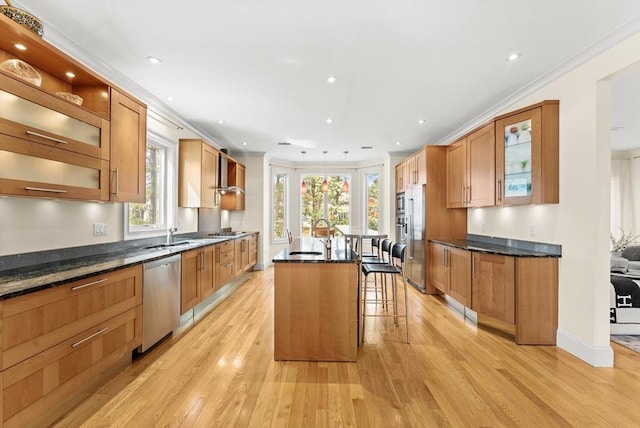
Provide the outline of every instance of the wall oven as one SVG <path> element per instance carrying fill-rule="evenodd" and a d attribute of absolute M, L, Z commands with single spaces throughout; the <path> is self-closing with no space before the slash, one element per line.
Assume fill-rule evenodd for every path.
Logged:
<path fill-rule="evenodd" d="M 401 192 L 396 194 L 396 221 L 395 238 L 397 242 L 402 243 L 406 243 L 407 228 L 407 224 L 405 214 L 405 193 Z"/>

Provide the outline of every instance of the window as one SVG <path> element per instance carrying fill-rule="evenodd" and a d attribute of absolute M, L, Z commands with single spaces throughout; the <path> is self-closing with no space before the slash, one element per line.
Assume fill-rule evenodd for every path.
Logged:
<path fill-rule="evenodd" d="M 166 174 L 166 148 L 160 145 L 154 144 L 148 141 L 146 152 L 146 197 L 145 203 L 129 203 L 127 215 L 128 233 L 156 231 L 160 229 L 164 231 L 167 227 L 167 221 Z"/>
<path fill-rule="evenodd" d="M 380 174 L 376 172 L 365 174 L 366 192 L 366 232 L 377 233 L 379 230 L 379 215 L 380 211 L 379 188 Z"/>
<path fill-rule="evenodd" d="M 273 241 L 284 241 L 288 240 L 287 231 L 289 229 L 288 214 L 288 205 L 287 201 L 288 187 L 288 174 L 282 172 L 274 171 L 272 177 L 272 196 L 273 206 L 272 237 Z"/>
<path fill-rule="evenodd" d="M 350 193 L 343 192 L 344 175 L 327 176 L 317 175 L 305 175 L 303 178 L 307 185 L 307 189 L 306 193 L 302 195 L 302 201 L 301 236 L 312 236 L 312 226 L 318 219 L 323 218 L 327 219 L 332 227 L 339 225 L 350 226 Z M 328 185 L 328 192 L 322 193 L 322 184 L 326 177 Z"/>

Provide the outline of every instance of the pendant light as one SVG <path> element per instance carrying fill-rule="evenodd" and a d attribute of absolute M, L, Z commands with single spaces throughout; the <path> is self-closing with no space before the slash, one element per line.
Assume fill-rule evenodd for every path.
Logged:
<path fill-rule="evenodd" d="M 306 194 L 307 190 L 307 185 L 303 178 L 302 180 L 300 190 L 301 194 Z M 302 155 L 302 163 L 304 163 L 304 159 L 306 152 L 307 151 L 301 151 Z"/>
<path fill-rule="evenodd" d="M 328 183 L 326 179 L 326 160 L 327 150 L 323 151 L 324 155 L 325 171 L 325 176 L 324 180 L 322 184 L 322 193 L 327 193 L 328 189 Z"/>
<path fill-rule="evenodd" d="M 343 194 L 344 193 L 349 193 L 349 184 L 347 178 L 347 177 L 345 174 L 344 181 L 342 187 Z M 345 171 L 346 169 L 346 159 L 348 152 L 349 151 L 344 151 L 345 161 Z"/>

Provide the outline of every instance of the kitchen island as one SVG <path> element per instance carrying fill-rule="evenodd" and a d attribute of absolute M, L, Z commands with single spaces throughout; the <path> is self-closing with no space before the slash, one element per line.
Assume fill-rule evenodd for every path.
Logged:
<path fill-rule="evenodd" d="M 331 248 L 327 251 L 325 244 L 326 240 L 302 237 L 297 239 L 287 248 L 281 251 L 273 260 L 275 268 L 274 287 L 274 359 L 280 360 L 325 361 L 357 361 L 358 324 L 358 268 L 357 259 L 343 238 L 331 238 Z"/>

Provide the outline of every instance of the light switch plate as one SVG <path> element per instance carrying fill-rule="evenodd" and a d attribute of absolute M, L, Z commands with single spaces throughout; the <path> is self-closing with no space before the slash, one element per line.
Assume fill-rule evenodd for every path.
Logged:
<path fill-rule="evenodd" d="M 107 224 L 105 223 L 94 223 L 94 236 L 105 235 L 107 235 L 108 230 L 107 228 Z"/>

